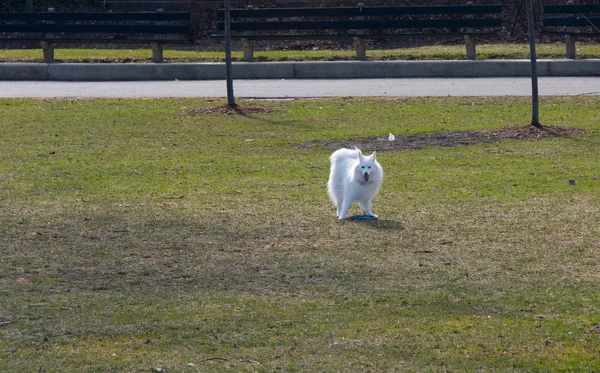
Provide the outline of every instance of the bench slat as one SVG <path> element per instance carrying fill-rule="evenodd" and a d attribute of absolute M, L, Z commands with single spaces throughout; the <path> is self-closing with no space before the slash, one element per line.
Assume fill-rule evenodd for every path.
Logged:
<path fill-rule="evenodd" d="M 600 13 L 600 5 L 547 5 L 543 7 L 543 14 L 562 14 L 583 13 Z"/>
<path fill-rule="evenodd" d="M 475 32 L 473 33 L 445 33 L 441 34 L 437 33 L 428 34 L 418 33 L 403 33 L 391 34 L 387 33 L 383 34 L 357 34 L 357 33 L 337 35 L 327 34 L 271 34 L 273 35 L 257 34 L 233 35 L 230 37 L 234 40 L 248 39 L 246 40 L 287 40 L 291 39 L 298 40 L 340 39 L 367 38 L 371 39 L 384 38 L 453 38 L 451 37 L 461 38 L 467 35 L 480 36 L 495 36 L 495 33 L 487 32 Z M 209 37 L 216 39 L 224 39 L 224 34 L 214 34 Z"/>
<path fill-rule="evenodd" d="M 5 32 L 32 33 L 98 33 L 117 34 L 121 33 L 142 34 L 186 34 L 190 32 L 190 27 L 186 25 L 130 25 L 86 24 L 5 24 L 0 26 L 0 33 Z"/>
<path fill-rule="evenodd" d="M 501 14 L 501 5 L 492 5 L 470 6 L 426 6 L 406 7 L 392 6 L 370 7 L 321 8 L 272 8 L 250 9 L 232 9 L 230 12 L 232 18 L 259 18 L 282 17 L 324 17 L 347 16 L 384 16 L 407 15 L 453 15 L 476 14 Z M 218 13 L 220 19 L 223 19 L 224 10 L 219 8 Z"/>
<path fill-rule="evenodd" d="M 50 12 L 0 12 L 0 20 L 5 21 L 191 21 L 191 13 L 181 12 L 140 12 L 136 13 L 128 12 L 118 13 L 98 12 L 80 13 L 66 12 L 62 13 Z"/>
<path fill-rule="evenodd" d="M 576 17 L 572 17 L 568 18 L 543 18 L 543 26 L 551 27 L 558 26 L 589 26 L 593 25 L 596 26 L 600 26 L 600 18 Z"/>
<path fill-rule="evenodd" d="M 87 44 L 147 44 L 153 43 L 166 44 L 188 44 L 188 41 L 183 39 L 161 39 L 159 38 L 155 39 L 141 38 L 113 39 L 112 38 L 104 39 L 76 38 L 78 37 L 69 38 L 51 39 L 29 37 L 17 37 L 19 38 L 1 39 L 1 42 L 10 44 L 17 43 L 30 43 L 44 41 L 61 44 L 78 44 L 82 43 Z"/>
<path fill-rule="evenodd" d="M 597 37 L 599 37 L 600 33 L 584 32 L 580 32 L 550 31 L 542 31 L 542 34 L 547 35 L 552 35 L 567 36 L 565 35 L 574 36 Z"/>
<path fill-rule="evenodd" d="M 328 29 L 337 30 L 367 29 L 369 30 L 395 28 L 398 29 L 416 29 L 439 28 L 466 28 L 489 27 L 501 27 L 501 19 L 456 19 L 454 20 L 382 20 L 378 21 L 364 20 L 342 21 L 306 21 L 284 22 L 267 22 L 263 21 L 251 22 L 235 22 L 231 23 L 231 31 L 286 30 L 324 30 Z M 224 22 L 217 22 L 216 26 L 219 31 L 224 30 Z"/>

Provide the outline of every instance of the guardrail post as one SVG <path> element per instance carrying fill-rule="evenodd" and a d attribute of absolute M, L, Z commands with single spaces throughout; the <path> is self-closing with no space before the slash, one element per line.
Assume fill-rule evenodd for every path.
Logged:
<path fill-rule="evenodd" d="M 575 48 L 576 36 L 574 35 L 568 34 L 566 35 L 565 35 L 566 57 L 569 59 L 576 59 L 576 46 Z M 576 31 L 576 28 L 572 26 L 568 26 L 564 29 L 567 33 L 571 33 Z M 567 5 L 573 5 L 573 1 L 567 1 Z M 571 16 L 574 17 L 574 15 Z"/>
<path fill-rule="evenodd" d="M 471 35 L 466 35 L 464 36 L 466 51 L 466 58 L 469 60 L 476 60 L 476 45 L 474 37 Z M 472 28 L 467 28 L 467 33 L 473 33 L 476 31 Z M 466 3 L 468 6 L 472 6 L 474 4 L 470 1 Z M 467 15 L 467 18 L 472 18 L 472 15 Z"/>
<path fill-rule="evenodd" d="M 48 39 L 54 39 L 54 34 L 52 33 L 46 33 L 45 38 L 47 39 L 42 41 L 41 40 L 41 45 L 43 52 L 43 59 L 45 63 L 54 63 L 54 52 L 55 44 Z M 47 12 L 51 13 L 55 12 L 55 8 L 49 8 Z"/>

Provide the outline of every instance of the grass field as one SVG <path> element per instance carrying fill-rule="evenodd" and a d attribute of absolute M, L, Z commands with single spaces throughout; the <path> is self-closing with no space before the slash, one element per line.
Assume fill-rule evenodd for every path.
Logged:
<path fill-rule="evenodd" d="M 123 100 L 0 100 L 0 372 L 79 372 L 336 371 L 501 372 L 600 371 L 600 206 L 599 191 L 600 99 L 596 97 L 542 98 L 540 116 L 543 124 L 588 129 L 587 134 L 562 138 L 511 140 L 490 144 L 377 153 L 385 172 L 384 185 L 373 206 L 379 222 L 339 222 L 325 192 L 331 150 L 319 145 L 309 149 L 298 144 L 361 137 L 493 129 L 528 124 L 530 111 L 528 98 L 454 98 L 239 101 L 243 106 L 267 109 L 244 115 L 194 115 L 192 110 L 223 105 L 223 100 L 193 99 Z"/>
<path fill-rule="evenodd" d="M 393 49 L 367 49 L 367 60 L 458 60 L 466 58 L 465 45 L 431 45 L 427 46 Z M 57 47 L 55 54 L 56 62 L 151 62 L 151 52 L 149 48 L 135 49 L 70 49 Z M 355 60 L 355 52 L 349 49 L 345 50 L 274 50 L 268 51 L 257 41 L 255 53 L 255 61 L 320 61 Z M 529 58 L 529 44 L 482 44 L 477 46 L 477 59 L 524 59 Z M 166 62 L 221 62 L 225 59 L 223 46 L 218 51 L 196 50 L 173 50 L 165 47 L 164 55 Z M 0 50 L 0 62 L 43 62 L 41 48 L 36 49 L 22 49 Z M 566 59 L 564 43 L 537 44 L 537 58 Z M 591 58 L 600 58 L 600 46 L 596 43 L 577 43 L 577 57 L 582 59 Z M 232 54 L 233 61 L 241 61 L 244 55 L 238 45 Z"/>

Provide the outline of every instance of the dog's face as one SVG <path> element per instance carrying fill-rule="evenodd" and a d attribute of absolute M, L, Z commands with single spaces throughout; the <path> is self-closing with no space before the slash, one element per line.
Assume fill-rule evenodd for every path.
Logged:
<path fill-rule="evenodd" d="M 360 150 L 358 154 L 359 163 L 355 171 L 360 180 L 364 183 L 368 183 L 373 173 L 377 172 L 377 169 L 375 165 L 376 161 L 376 152 L 374 152 L 369 156 L 363 156 Z"/>

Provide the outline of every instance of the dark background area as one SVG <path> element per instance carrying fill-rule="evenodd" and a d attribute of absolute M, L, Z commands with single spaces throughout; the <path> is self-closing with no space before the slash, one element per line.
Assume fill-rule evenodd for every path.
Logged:
<path fill-rule="evenodd" d="M 204 39 L 213 32 L 213 25 L 216 9 L 223 6 L 223 1 L 195 0 L 98 0 L 1 0 L 0 11 L 23 12 L 29 7 L 32 11 L 47 11 L 51 6 L 58 12 L 79 11 L 83 12 L 98 11 L 154 11 L 160 8 L 166 11 L 189 11 L 193 13 L 195 37 L 200 40 Z M 446 0 L 428 0 L 422 1 L 400 0 L 322 0 L 318 1 L 310 0 L 231 0 L 231 8 L 244 8 L 250 5 L 260 8 L 275 7 L 316 7 L 355 6 L 359 3 L 370 6 L 396 5 L 400 6 L 421 5 L 449 5 L 466 4 L 466 1 Z M 523 42 L 527 40 L 527 21 L 525 0 L 482 0 L 473 1 L 474 5 L 491 4 L 500 3 L 503 7 L 503 29 L 499 38 L 494 38 L 491 42 Z M 560 4 L 565 4 L 567 0 L 533 0 L 537 20 L 539 25 L 543 5 Z M 290 41 L 294 48 L 320 48 L 334 43 L 309 41 L 309 42 Z M 399 44 L 415 44 L 408 40 L 381 40 L 373 42 L 382 47 L 393 47 Z M 576 4 L 600 4 L 600 0 L 575 1 Z M 452 43 L 452 41 L 424 41 L 430 43 Z M 549 39 L 541 41 L 552 41 Z"/>

